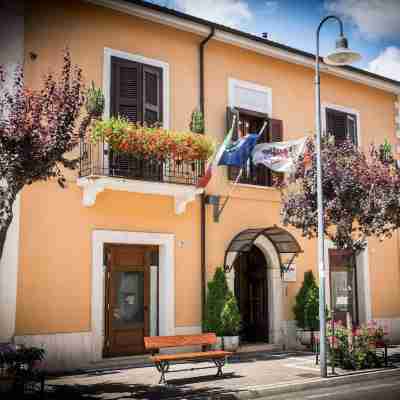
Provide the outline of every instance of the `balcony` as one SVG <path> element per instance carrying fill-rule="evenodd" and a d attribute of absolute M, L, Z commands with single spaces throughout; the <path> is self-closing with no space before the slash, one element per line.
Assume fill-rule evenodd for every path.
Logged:
<path fill-rule="evenodd" d="M 94 205 L 98 195 L 105 190 L 113 190 L 175 197 L 175 214 L 182 214 L 185 210 L 187 204 L 195 199 L 196 194 L 200 194 L 203 190 L 196 187 L 199 179 L 204 173 L 205 162 L 201 160 L 191 161 L 178 161 L 167 156 L 162 159 L 152 158 L 145 158 L 137 154 L 120 153 L 109 149 L 108 144 L 103 141 L 94 144 L 87 140 L 82 140 L 80 144 L 80 155 L 81 157 L 78 184 L 83 190 L 83 205 L 88 207 Z"/>

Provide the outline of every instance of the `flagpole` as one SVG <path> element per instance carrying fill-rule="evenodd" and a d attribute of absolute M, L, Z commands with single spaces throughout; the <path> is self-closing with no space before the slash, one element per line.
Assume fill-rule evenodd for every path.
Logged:
<path fill-rule="evenodd" d="M 240 179 L 244 169 L 244 165 L 243 165 L 240 170 L 233 184 L 233 185 L 219 211 L 218 210 L 217 218 L 219 218 L 228 202 Z M 265 121 L 258 135 L 260 136 L 263 133 L 268 122 L 266 121 Z"/>

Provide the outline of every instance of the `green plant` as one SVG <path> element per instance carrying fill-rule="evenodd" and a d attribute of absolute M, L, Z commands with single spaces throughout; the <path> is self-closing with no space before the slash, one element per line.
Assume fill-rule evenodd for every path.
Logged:
<path fill-rule="evenodd" d="M 216 269 L 213 279 L 208 284 L 208 290 L 205 308 L 205 313 L 203 323 L 203 330 L 206 332 L 214 332 L 218 336 L 223 336 L 223 328 L 221 318 L 221 314 L 227 297 L 229 292 L 225 274 L 223 268 L 220 267 Z"/>
<path fill-rule="evenodd" d="M 378 326 L 374 321 L 353 329 L 345 327 L 341 322 L 327 325 L 327 335 L 330 348 L 329 354 L 330 362 L 334 365 L 338 365 L 345 369 L 363 369 L 383 366 L 382 362 L 376 353 L 376 345 L 382 341 L 385 334 L 384 328 Z"/>
<path fill-rule="evenodd" d="M 199 134 L 204 133 L 204 117 L 202 112 L 198 110 L 194 110 L 191 117 L 190 130 L 195 133 Z"/>
<path fill-rule="evenodd" d="M 92 143 L 98 143 L 102 141 L 108 143 L 113 150 L 122 153 L 138 154 L 145 158 L 155 158 L 160 159 L 171 158 L 176 161 L 192 161 L 201 160 L 205 161 L 211 157 L 215 149 L 215 144 L 213 140 L 206 136 L 197 134 L 190 132 L 179 132 L 168 130 L 158 126 L 147 127 L 139 124 L 132 123 L 121 117 L 113 117 L 105 120 L 98 120 L 92 125 L 90 138 Z"/>
<path fill-rule="evenodd" d="M 319 290 L 312 272 L 311 270 L 304 273 L 304 281 L 295 299 L 295 303 L 293 310 L 296 322 L 298 327 L 304 330 L 311 330 L 311 346 L 314 347 L 314 331 L 318 330 L 319 326 Z"/>
<path fill-rule="evenodd" d="M 91 87 L 87 90 L 86 94 L 86 98 L 85 107 L 89 115 L 90 113 L 95 118 L 100 118 L 102 114 L 104 109 L 105 101 L 104 96 L 100 88 L 96 88 L 93 80 Z"/>
<path fill-rule="evenodd" d="M 22 371 L 32 371 L 34 368 L 36 363 L 43 360 L 45 356 L 45 350 L 40 348 L 34 347 L 27 347 L 23 345 L 19 345 L 17 346 L 8 344 L 0 346 L 0 371 L 4 371 L 8 374 L 17 374 Z"/>
<path fill-rule="evenodd" d="M 222 326 L 223 336 L 235 336 L 239 334 L 241 323 L 241 317 L 238 305 L 236 298 L 233 293 L 230 292 L 227 297 L 223 308 L 221 314 L 221 322 Z"/>

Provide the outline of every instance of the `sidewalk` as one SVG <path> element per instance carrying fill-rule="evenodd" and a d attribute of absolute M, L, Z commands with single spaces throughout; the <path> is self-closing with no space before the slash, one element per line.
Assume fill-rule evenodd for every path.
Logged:
<path fill-rule="evenodd" d="M 214 378 L 215 369 L 207 369 L 167 374 L 168 386 L 158 385 L 159 374 L 154 366 L 143 366 L 134 368 L 93 371 L 78 375 L 61 377 L 48 380 L 49 389 L 54 393 L 48 398 L 61 399 L 118 399 L 129 398 L 155 400 L 160 399 L 200 399 L 211 398 L 236 399 L 255 398 L 269 392 L 301 390 L 301 388 L 310 384 L 321 384 L 318 366 L 315 365 L 315 357 L 309 353 L 293 352 L 283 352 L 267 353 L 251 353 L 234 356 L 224 370 L 224 378 Z M 171 369 L 187 369 L 208 366 L 208 363 L 172 365 Z M 337 370 L 338 376 L 346 376 L 348 380 L 362 378 L 363 374 Z M 400 370 L 388 371 L 388 373 L 399 373 L 400 379 Z M 337 378 L 322 381 L 329 381 L 333 384 Z"/>

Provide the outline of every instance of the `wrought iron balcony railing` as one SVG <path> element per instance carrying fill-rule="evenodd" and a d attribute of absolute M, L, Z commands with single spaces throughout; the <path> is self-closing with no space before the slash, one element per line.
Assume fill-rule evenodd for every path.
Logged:
<path fill-rule="evenodd" d="M 106 143 L 93 144 L 86 140 L 82 140 L 80 144 L 80 177 L 100 176 L 104 176 L 138 180 L 189 185 L 196 185 L 200 177 L 204 175 L 205 166 L 205 162 L 201 160 L 191 161 L 178 161 L 170 157 L 165 157 L 161 160 L 154 158 L 146 158 L 140 155 L 115 152 L 109 149 Z"/>

